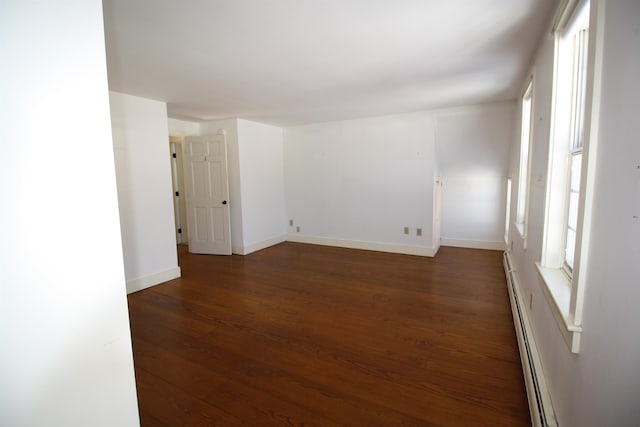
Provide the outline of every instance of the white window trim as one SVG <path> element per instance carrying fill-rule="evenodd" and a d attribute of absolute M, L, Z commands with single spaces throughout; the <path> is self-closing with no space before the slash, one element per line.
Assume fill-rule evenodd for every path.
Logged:
<path fill-rule="evenodd" d="M 541 263 L 536 264 L 543 286 L 545 296 L 560 330 L 571 352 L 579 353 L 582 328 L 585 285 L 589 263 L 589 248 L 592 224 L 593 191 L 595 186 L 596 164 L 600 109 L 603 54 L 603 26 L 604 0 L 591 0 L 587 75 L 587 79 L 592 76 L 591 84 L 587 85 L 586 94 L 584 139 L 580 193 L 574 267 L 572 277 L 568 278 L 561 266 L 548 264 L 550 250 L 547 235 L 550 219 L 549 213 L 553 150 L 549 150 L 549 166 L 547 184 L 547 197 L 545 211 L 545 241 L 543 245 L 543 254 Z M 566 22 L 567 14 L 571 14 L 580 0 L 570 0 L 562 5 L 557 16 Z M 552 139 L 555 133 L 555 98 L 552 107 Z M 554 85 L 555 85 L 557 69 L 554 69 Z"/>
<path fill-rule="evenodd" d="M 540 263 L 536 263 L 537 270 L 544 285 L 542 287 L 547 301 L 550 306 L 555 319 L 571 352 L 575 353 L 579 353 L 582 328 L 581 324 L 576 323 L 571 313 L 572 288 L 570 279 L 562 268 L 556 268 L 544 267 Z"/>

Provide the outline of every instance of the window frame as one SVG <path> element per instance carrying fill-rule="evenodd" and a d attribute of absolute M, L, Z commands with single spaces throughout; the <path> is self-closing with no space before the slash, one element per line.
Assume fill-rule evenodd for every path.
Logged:
<path fill-rule="evenodd" d="M 543 243 L 541 260 L 536 264 L 543 286 L 543 292 L 570 351 L 579 353 L 581 336 L 586 274 L 591 225 L 591 208 L 594 204 L 593 193 L 596 162 L 599 108 L 600 103 L 603 48 L 603 22 L 601 18 L 604 11 L 604 2 L 597 0 L 569 0 L 562 3 L 558 10 L 554 24 L 554 67 L 550 140 Z M 566 81 L 566 76 L 559 76 L 559 54 L 561 38 L 573 20 L 577 20 L 584 7 L 589 7 L 588 48 L 586 67 L 586 88 L 584 95 L 583 141 L 574 260 L 571 277 L 567 275 L 563 265 L 564 261 L 565 236 L 563 231 L 567 207 L 566 203 L 568 172 L 567 130 L 560 127 L 567 126 L 566 117 L 558 116 L 566 113 L 566 99 L 559 95 L 558 87 Z M 563 147 L 561 138 L 565 138 Z"/>

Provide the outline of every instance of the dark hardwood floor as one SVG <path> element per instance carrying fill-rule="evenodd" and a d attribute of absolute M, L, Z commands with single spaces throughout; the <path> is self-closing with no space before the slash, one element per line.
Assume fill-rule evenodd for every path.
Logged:
<path fill-rule="evenodd" d="M 530 426 L 528 408 L 500 252 L 443 247 L 434 259 L 291 243 L 286 243 L 246 256 L 212 256 L 187 254 L 184 246 L 178 248 L 183 277 L 128 296 L 139 404 L 142 426 L 239 426 Z"/>

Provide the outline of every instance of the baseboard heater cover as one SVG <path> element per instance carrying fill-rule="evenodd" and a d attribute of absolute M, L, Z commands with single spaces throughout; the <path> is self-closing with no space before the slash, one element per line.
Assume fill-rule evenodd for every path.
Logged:
<path fill-rule="evenodd" d="M 503 261 L 516 333 L 518 342 L 531 417 L 533 427 L 557 427 L 558 425 L 555 415 L 535 342 L 524 303 L 519 291 L 520 287 L 517 273 L 513 267 L 508 250 L 504 255 Z"/>

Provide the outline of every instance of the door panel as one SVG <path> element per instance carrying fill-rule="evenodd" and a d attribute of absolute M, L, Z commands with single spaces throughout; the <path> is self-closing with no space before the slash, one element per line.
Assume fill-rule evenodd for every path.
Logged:
<path fill-rule="evenodd" d="M 189 233 L 189 251 L 194 253 L 231 255 L 230 217 L 228 199 L 228 184 L 226 154 L 226 143 L 223 135 L 186 137 L 185 142 L 185 170 L 187 186 L 187 205 Z"/>

